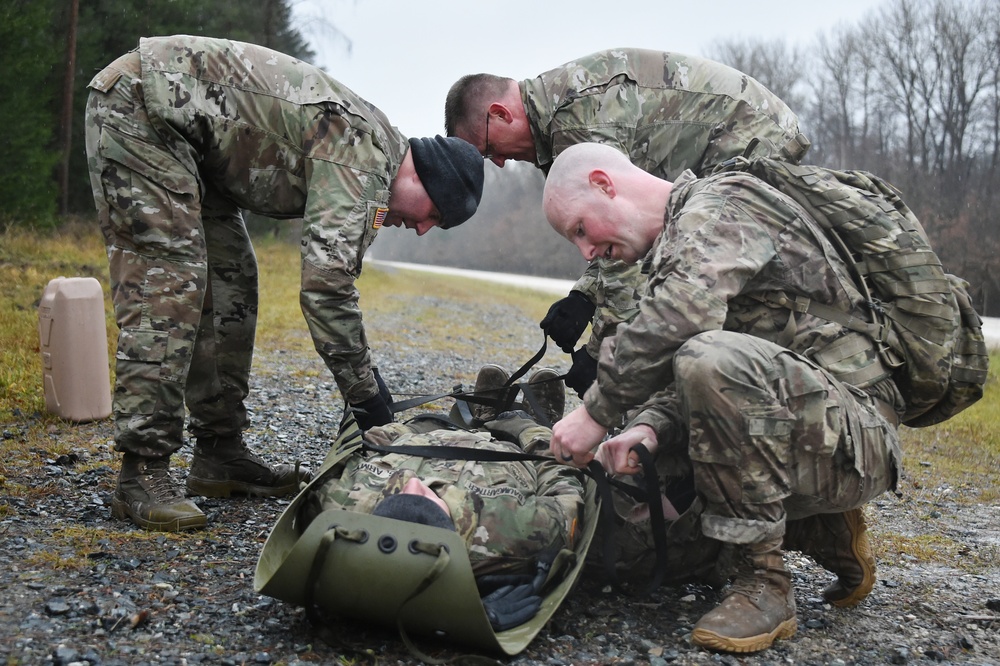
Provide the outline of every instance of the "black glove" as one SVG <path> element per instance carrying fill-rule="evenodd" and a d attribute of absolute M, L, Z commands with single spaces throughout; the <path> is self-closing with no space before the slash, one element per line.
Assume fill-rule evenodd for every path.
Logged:
<path fill-rule="evenodd" d="M 482 596 L 483 607 L 494 631 L 501 631 L 515 627 L 528 621 L 538 612 L 542 602 L 541 591 L 547 579 L 551 564 L 548 558 L 540 558 L 534 576 L 526 574 L 516 575 L 488 575 L 477 578 L 477 586 Z"/>
<path fill-rule="evenodd" d="M 510 442 L 520 446 L 519 436 L 525 429 L 538 425 L 526 412 L 519 410 L 502 412 L 496 420 L 488 421 L 483 425 L 496 439 Z"/>
<path fill-rule="evenodd" d="M 387 405 L 391 405 L 393 402 L 392 396 L 380 374 L 377 367 L 373 367 L 372 369 L 374 377 L 378 387 L 378 394 Z"/>
<path fill-rule="evenodd" d="M 565 385 L 569 388 L 574 390 L 581 399 L 586 391 L 596 379 L 597 373 L 598 362 L 590 356 L 586 349 L 583 347 L 571 353 L 573 364 L 564 379 Z"/>
<path fill-rule="evenodd" d="M 580 292 L 572 290 L 568 296 L 552 304 L 541 322 L 540 326 L 551 339 L 566 353 L 571 353 L 575 344 L 592 319 L 596 309 L 595 305 Z"/>
<path fill-rule="evenodd" d="M 373 368 L 374 377 L 378 386 L 378 393 L 365 401 L 350 405 L 354 409 L 355 418 L 361 430 L 365 431 L 371 428 L 393 422 L 393 414 L 389 406 L 393 401 L 392 397 L 380 375 L 377 368 Z"/>
<path fill-rule="evenodd" d="M 487 616 L 494 631 L 503 631 L 518 626 L 531 619 L 538 611 L 541 605 L 541 596 L 536 593 L 531 582 L 517 586 L 511 585 L 502 587 L 481 599 Z"/>

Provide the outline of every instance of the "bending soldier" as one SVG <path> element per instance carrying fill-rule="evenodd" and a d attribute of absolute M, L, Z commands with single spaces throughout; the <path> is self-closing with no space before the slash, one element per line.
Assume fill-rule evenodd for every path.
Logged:
<path fill-rule="evenodd" d="M 459 78 L 448 93 L 445 112 L 446 132 L 474 144 L 482 155 L 502 167 L 507 159 L 528 161 L 547 173 L 554 159 L 569 146 L 585 142 L 605 143 L 623 152 L 637 168 L 671 181 L 687 169 L 706 176 L 719 163 L 742 154 L 753 139 L 760 140 L 759 150 L 775 158 L 798 163 L 811 144 L 798 129 L 798 119 L 785 103 L 752 77 L 715 61 L 668 52 L 621 48 L 589 54 L 522 82 L 486 73 Z M 565 383 L 581 395 L 594 379 L 600 341 L 613 334 L 620 323 L 630 321 L 638 312 L 636 305 L 645 279 L 638 268 L 598 255 L 567 297 L 555 302 L 540 325 L 565 352 L 573 354 L 573 364 Z M 576 341 L 593 319 L 593 333 L 586 347 L 573 351 Z"/>
<path fill-rule="evenodd" d="M 147 529 L 172 531 L 203 526 L 206 516 L 176 487 L 169 473 L 169 457 L 182 446 L 186 404 L 196 445 L 186 488 L 192 494 L 215 497 L 239 493 L 277 496 L 297 491 L 307 472 L 291 465 L 269 466 L 245 447 L 241 434 L 248 423 L 245 406 L 257 315 L 258 270 L 240 209 L 276 218 L 303 218 L 301 305 L 315 344 L 347 402 L 358 408 L 363 428 L 391 422 L 387 391 L 372 362 L 354 286 L 366 251 L 382 225 L 405 226 L 422 235 L 435 226 L 449 228 L 465 222 L 475 211 L 482 192 L 483 164 L 475 149 L 462 140 L 439 137 L 406 140 L 380 111 L 315 66 L 265 48 L 229 40 L 178 36 L 142 39 L 138 49 L 117 59 L 91 80 L 85 127 L 91 182 L 109 258 L 114 308 L 119 327 L 114 408 L 116 449 L 125 453 L 111 510 Z"/>

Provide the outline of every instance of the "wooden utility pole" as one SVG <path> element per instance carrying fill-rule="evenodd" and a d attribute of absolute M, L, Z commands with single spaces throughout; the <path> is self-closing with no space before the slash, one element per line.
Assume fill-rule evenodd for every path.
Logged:
<path fill-rule="evenodd" d="M 74 95 L 77 30 L 79 9 L 79 0 L 70 0 L 70 13 L 67 29 L 67 43 L 66 66 L 64 82 L 61 117 L 61 142 L 62 156 L 59 170 L 58 181 L 60 195 L 59 204 L 59 213 L 65 215 L 68 211 L 69 185 L 69 167 L 72 144 L 73 101 Z"/>

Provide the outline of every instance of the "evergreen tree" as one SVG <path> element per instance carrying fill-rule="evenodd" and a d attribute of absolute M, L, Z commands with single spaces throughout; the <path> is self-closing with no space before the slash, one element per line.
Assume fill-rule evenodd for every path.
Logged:
<path fill-rule="evenodd" d="M 57 193 L 53 174 L 59 156 L 52 146 L 57 124 L 53 103 L 59 80 L 52 78 L 53 69 L 61 56 L 59 42 L 54 38 L 51 22 L 53 0 L 4 0 L 0 5 L 0 60 L 4 65 L 0 70 L 0 151 L 3 157 L 0 161 L 0 226 L 22 217 L 34 223 L 51 219 L 56 209 Z"/>
<path fill-rule="evenodd" d="M 80 7 L 73 118 L 75 124 L 73 129 L 74 145 L 71 152 L 69 206 L 71 211 L 88 213 L 94 209 L 83 143 L 87 84 L 98 71 L 117 57 L 137 47 L 140 37 L 162 35 L 185 34 L 233 39 L 264 45 L 308 61 L 314 56 L 303 37 L 292 25 L 288 0 L 263 0 L 257 3 L 232 2 L 228 0 L 87 0 Z"/>

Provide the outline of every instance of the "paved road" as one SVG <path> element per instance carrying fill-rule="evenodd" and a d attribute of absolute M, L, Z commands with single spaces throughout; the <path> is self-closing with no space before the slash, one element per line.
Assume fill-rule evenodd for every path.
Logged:
<path fill-rule="evenodd" d="M 422 264 L 415 264 L 389 261 L 369 260 L 371 264 L 386 266 L 392 266 L 409 270 L 423 271 L 460 276 L 470 279 L 477 279 L 535 289 L 557 295 L 566 295 L 575 281 L 530 276 L 451 268 Z M 988 345 L 992 348 L 1000 348 L 1000 318 L 984 318 L 984 332 Z"/>

